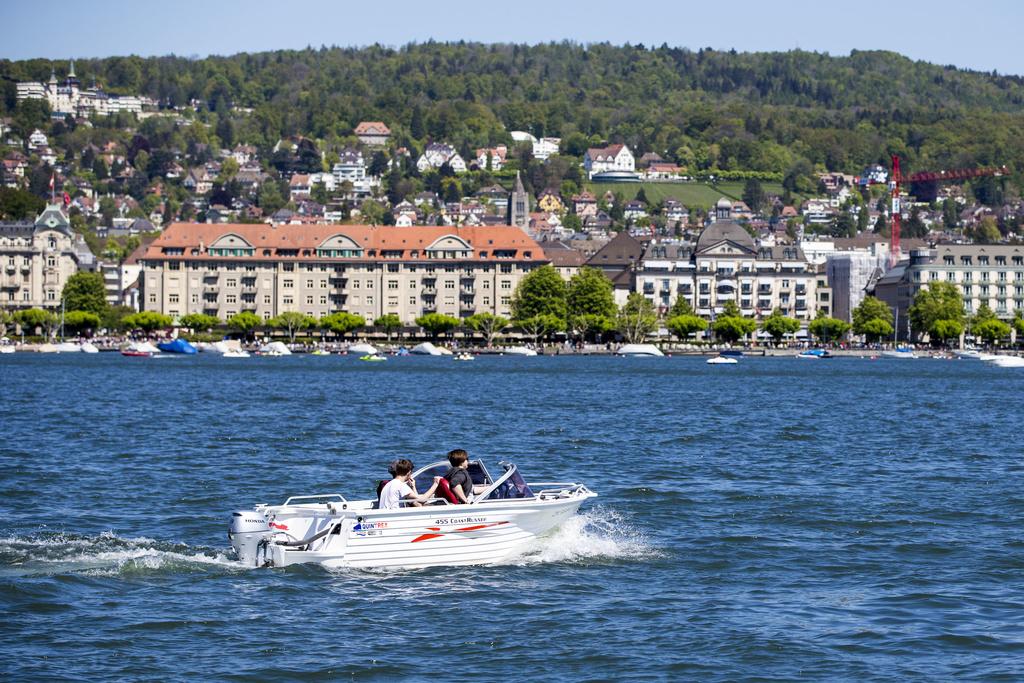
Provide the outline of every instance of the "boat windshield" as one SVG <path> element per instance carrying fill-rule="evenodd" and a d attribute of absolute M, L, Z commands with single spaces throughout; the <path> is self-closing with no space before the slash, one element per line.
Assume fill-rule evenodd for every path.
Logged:
<path fill-rule="evenodd" d="M 415 473 L 416 490 L 421 493 L 429 489 L 433 483 L 433 477 L 438 476 L 443 476 L 449 470 L 450 464 L 446 461 L 438 463 L 434 463 Z M 476 461 L 470 461 L 468 470 L 471 478 L 474 485 L 483 486 L 487 486 L 491 484 L 492 480 L 482 462 L 478 460 Z"/>
<path fill-rule="evenodd" d="M 497 500 L 512 499 L 531 498 L 535 495 L 516 468 L 510 475 L 487 496 L 487 500 Z"/>

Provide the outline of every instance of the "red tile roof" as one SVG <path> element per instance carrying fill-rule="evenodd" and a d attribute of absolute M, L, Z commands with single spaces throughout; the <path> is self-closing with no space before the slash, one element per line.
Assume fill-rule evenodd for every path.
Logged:
<path fill-rule="evenodd" d="M 254 248 L 254 255 L 249 257 L 232 257 L 244 260 L 261 260 L 278 257 L 277 250 L 310 250 L 310 255 L 301 258 L 316 258 L 316 249 L 334 235 L 345 235 L 361 246 L 364 251 L 364 260 L 379 258 L 369 255 L 369 251 L 401 251 L 404 258 L 410 258 L 412 249 L 421 252 L 443 236 L 451 235 L 463 239 L 472 246 L 475 258 L 492 257 L 494 250 L 514 250 L 516 259 L 544 260 L 542 248 L 517 226 L 417 226 L 411 227 L 321 224 L 305 225 L 227 224 L 175 223 L 168 226 L 146 251 L 145 258 L 155 259 L 168 257 L 163 253 L 164 248 L 182 249 L 185 253 L 177 258 L 192 260 L 224 257 L 212 257 L 204 250 L 197 255 L 190 251 L 214 243 L 222 236 L 232 234 L 242 238 Z"/>

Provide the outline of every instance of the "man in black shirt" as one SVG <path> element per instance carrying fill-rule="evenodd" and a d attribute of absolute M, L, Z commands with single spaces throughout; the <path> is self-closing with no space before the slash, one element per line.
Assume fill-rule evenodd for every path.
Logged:
<path fill-rule="evenodd" d="M 452 492 L 461 503 L 466 504 L 470 502 L 470 497 L 473 492 L 473 483 L 468 471 L 469 464 L 467 451 L 461 449 L 454 449 L 447 454 L 448 459 L 451 466 L 444 476 L 447 481 Z"/>

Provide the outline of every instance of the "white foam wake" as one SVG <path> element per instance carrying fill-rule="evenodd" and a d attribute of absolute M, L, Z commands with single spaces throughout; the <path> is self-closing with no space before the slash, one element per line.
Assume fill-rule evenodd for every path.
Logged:
<path fill-rule="evenodd" d="M 513 564 L 560 563 L 591 564 L 627 559 L 631 561 L 648 559 L 660 555 L 660 551 L 648 541 L 642 531 L 627 521 L 621 514 L 601 508 L 594 508 L 571 518 L 556 529 L 532 542 L 520 552 L 504 561 Z"/>
<path fill-rule="evenodd" d="M 123 538 L 108 531 L 98 535 L 88 536 L 59 533 L 48 533 L 23 537 L 16 536 L 0 537 L 0 572 L 21 575 L 80 573 L 92 575 L 110 575 L 152 572 L 171 569 L 180 570 L 194 570 L 213 567 L 242 570 L 246 568 L 220 551 L 192 547 L 182 543 L 167 543 L 144 537 Z"/>

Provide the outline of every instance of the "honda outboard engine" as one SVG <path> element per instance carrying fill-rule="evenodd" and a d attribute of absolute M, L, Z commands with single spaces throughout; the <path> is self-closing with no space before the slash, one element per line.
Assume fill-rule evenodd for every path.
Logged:
<path fill-rule="evenodd" d="M 257 567 L 262 565 L 266 559 L 266 552 L 265 547 L 261 547 L 263 541 L 273 535 L 274 531 L 270 528 L 265 512 L 251 510 L 233 512 L 229 529 L 228 537 L 240 560 L 245 565 Z"/>

